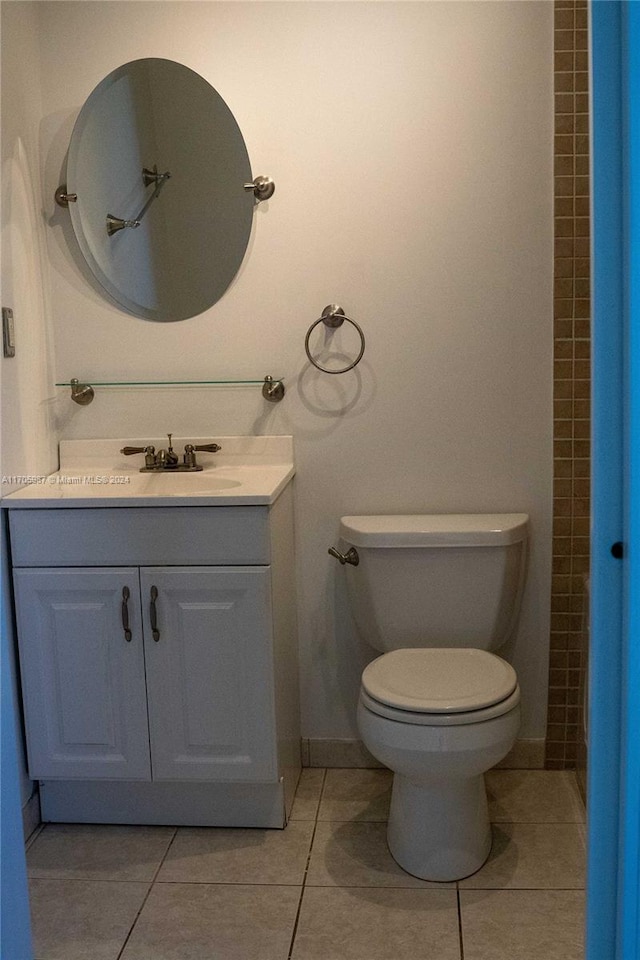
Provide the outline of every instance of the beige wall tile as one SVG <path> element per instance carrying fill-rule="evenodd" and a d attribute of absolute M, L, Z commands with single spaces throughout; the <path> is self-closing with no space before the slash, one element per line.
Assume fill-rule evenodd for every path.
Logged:
<path fill-rule="evenodd" d="M 576 488 L 576 477 L 588 484 L 590 448 L 590 349 L 589 167 L 587 9 L 576 0 L 556 0 L 554 12 L 555 73 L 555 250 L 554 273 L 554 397 L 556 404 L 564 400 L 573 404 L 572 414 L 556 406 L 554 426 L 554 521 L 552 607 L 554 614 L 579 610 L 582 596 L 582 581 L 571 577 L 589 570 L 589 529 L 578 521 L 588 521 L 590 507 L 588 493 Z M 549 768 L 557 769 L 564 764 L 571 767 L 578 755 L 576 739 L 581 736 L 579 725 L 552 716 L 550 710 L 548 720 L 546 761 Z M 570 686 L 576 679 L 551 664 L 549 678 L 549 706 L 567 705 L 571 701 Z M 551 650 L 558 646 L 558 634 L 563 630 L 579 632 L 581 626 L 570 623 L 563 626 L 555 616 L 552 625 Z M 555 577 L 571 576 L 569 584 L 562 583 L 562 596 L 568 595 L 568 603 L 559 600 Z M 557 325 L 564 322 L 561 341 Z M 568 632 L 563 641 L 565 648 L 570 645 Z"/>

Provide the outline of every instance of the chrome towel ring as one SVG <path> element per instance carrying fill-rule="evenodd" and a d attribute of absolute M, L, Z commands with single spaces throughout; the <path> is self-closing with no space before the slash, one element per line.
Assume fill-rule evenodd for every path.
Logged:
<path fill-rule="evenodd" d="M 360 361 L 365 351 L 365 339 L 363 331 L 355 321 L 346 315 L 341 307 L 335 304 L 330 304 L 323 309 L 322 314 L 310 327 L 305 338 L 305 351 L 309 360 L 317 369 L 328 374 L 341 374 L 353 369 Z M 309 340 L 312 332 L 319 323 L 323 322 L 329 328 L 339 328 L 345 320 L 351 324 L 359 334 L 361 341 L 360 350 L 355 360 L 347 366 L 339 369 L 329 369 L 320 365 L 312 356 L 309 347 Z"/>

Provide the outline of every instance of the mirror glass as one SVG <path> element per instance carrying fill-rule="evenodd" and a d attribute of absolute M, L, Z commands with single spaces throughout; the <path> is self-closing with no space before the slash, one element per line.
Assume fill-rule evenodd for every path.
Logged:
<path fill-rule="evenodd" d="M 239 269 L 249 241 L 255 197 L 244 185 L 252 180 L 247 150 L 240 130 L 229 108 L 212 86 L 189 68 L 168 60 L 151 58 L 133 61 L 113 71 L 91 92 L 74 125 L 67 161 L 67 193 L 77 195 L 77 202 L 68 203 L 73 229 L 89 268 L 106 291 L 132 314 L 152 320 L 175 321 L 198 315 L 213 305 L 227 289 Z"/>

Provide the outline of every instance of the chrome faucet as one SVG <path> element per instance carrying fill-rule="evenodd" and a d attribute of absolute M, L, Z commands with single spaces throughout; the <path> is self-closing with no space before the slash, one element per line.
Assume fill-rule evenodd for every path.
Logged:
<path fill-rule="evenodd" d="M 166 450 L 162 448 L 156 452 L 153 444 L 142 447 L 136 447 L 126 446 L 120 450 L 123 455 L 128 456 L 144 452 L 145 458 L 145 466 L 140 468 L 140 472 L 193 472 L 202 471 L 203 467 L 196 462 L 195 452 L 200 451 L 214 453 L 222 449 L 216 442 L 200 445 L 186 444 L 182 463 L 172 447 L 172 434 L 168 434 L 168 446 Z"/>
<path fill-rule="evenodd" d="M 175 469 L 179 464 L 179 459 L 172 446 L 172 434 L 168 433 L 168 448 L 165 450 L 161 448 L 156 455 L 155 462 L 159 469 Z"/>

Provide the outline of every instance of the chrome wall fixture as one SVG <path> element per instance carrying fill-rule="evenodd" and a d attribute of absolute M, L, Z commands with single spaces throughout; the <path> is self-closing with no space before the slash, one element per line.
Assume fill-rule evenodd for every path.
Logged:
<path fill-rule="evenodd" d="M 106 220 L 107 233 L 111 236 L 124 228 L 137 228 L 152 202 L 157 198 L 164 183 L 172 177 L 170 172 L 159 173 L 155 164 L 151 169 L 146 167 L 141 171 L 145 187 L 154 184 L 155 190 L 138 215 L 132 219 L 125 219 L 107 213 Z M 245 190 L 253 192 L 257 203 L 267 200 L 275 193 L 275 183 L 269 176 L 256 176 L 254 180 L 243 185 Z M 54 196 L 55 202 L 60 206 L 66 208 L 70 202 L 77 202 L 78 197 L 77 193 L 68 193 L 66 183 L 56 189 Z"/>
<path fill-rule="evenodd" d="M 93 401 L 95 394 L 93 387 L 87 384 L 79 382 L 77 378 L 73 378 L 70 382 L 71 390 L 71 397 L 74 402 L 80 405 L 88 405 Z"/>
<path fill-rule="evenodd" d="M 337 559 L 341 565 L 349 564 L 355 566 L 359 565 L 359 556 L 355 547 L 351 547 L 346 554 L 342 553 L 333 546 L 328 549 L 328 554 Z"/>
<path fill-rule="evenodd" d="M 365 339 L 363 331 L 357 323 L 345 314 L 341 306 L 334 304 L 330 304 L 323 309 L 322 314 L 310 327 L 305 338 L 305 352 L 310 362 L 321 371 L 328 374 L 342 374 L 354 368 L 361 361 L 365 348 Z M 322 323 L 327 327 L 333 329 L 340 327 L 345 320 L 356 329 L 361 341 L 360 350 L 355 360 L 347 366 L 337 369 L 329 369 L 319 364 L 311 354 L 309 346 L 310 336 L 317 325 Z"/>
<path fill-rule="evenodd" d="M 107 214 L 106 219 L 106 225 L 107 233 L 111 236 L 115 233 L 125 228 L 135 228 L 139 227 L 142 220 L 148 209 L 154 200 L 158 197 L 165 182 L 171 178 L 171 174 L 169 171 L 159 174 L 156 165 L 151 169 L 144 167 L 142 173 L 143 182 L 146 187 L 155 183 L 155 189 L 142 208 L 139 214 L 132 220 L 115 217 L 111 214 Z"/>
<path fill-rule="evenodd" d="M 262 388 L 262 395 L 265 400 L 274 403 L 281 401 L 285 394 L 285 387 L 282 380 L 274 380 L 270 375 L 265 376 Z"/>
<path fill-rule="evenodd" d="M 62 184 L 56 190 L 54 196 L 55 202 L 60 206 L 67 209 L 70 202 L 76 203 L 78 198 L 76 193 L 67 193 L 67 184 Z"/>
<path fill-rule="evenodd" d="M 252 182 L 244 183 L 244 189 L 248 191 L 253 191 L 257 203 L 268 199 L 275 193 L 275 183 L 270 177 L 264 176 L 256 176 Z"/>
<path fill-rule="evenodd" d="M 281 402 L 285 395 L 285 386 L 282 379 L 267 375 L 261 380 L 244 380 L 243 379 L 174 381 L 122 381 L 94 382 L 96 386 L 107 387 L 136 387 L 140 386 L 153 387 L 190 386 L 244 386 L 261 385 L 263 398 L 267 401 L 273 403 Z M 71 390 L 71 400 L 80 405 L 88 405 L 93 401 L 95 394 L 94 387 L 85 382 L 80 382 L 76 377 L 69 381 L 59 382 L 55 386 L 69 386 Z"/>

